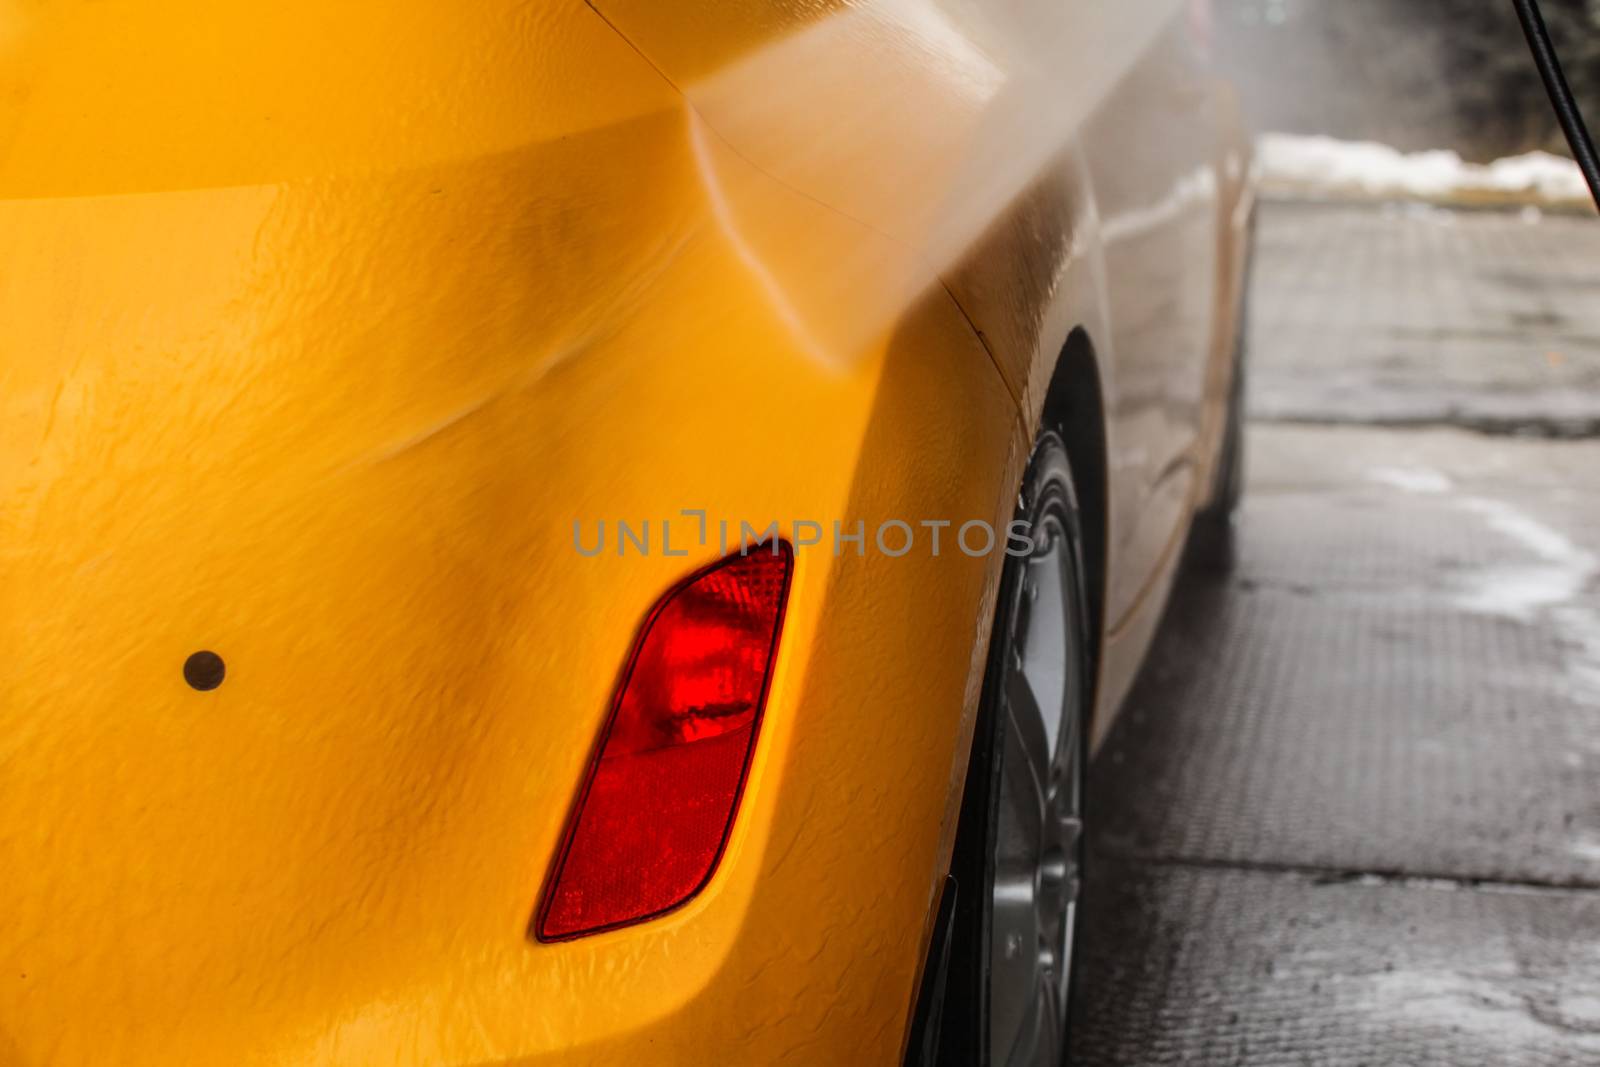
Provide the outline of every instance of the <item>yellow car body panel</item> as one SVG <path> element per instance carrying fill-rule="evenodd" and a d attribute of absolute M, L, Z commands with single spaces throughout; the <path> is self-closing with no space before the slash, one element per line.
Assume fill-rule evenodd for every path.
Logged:
<path fill-rule="evenodd" d="M 879 551 L 872 534 L 886 519 L 1007 521 L 1059 346 L 1074 327 L 1091 331 L 1112 397 L 1112 314 L 1084 131 L 1165 31 L 1174 5 L 1153 0 L 1086 32 L 1077 49 L 1104 54 L 1068 123 L 1024 134 L 1038 103 L 995 87 L 1037 58 L 1018 33 L 1043 5 L 1016 3 L 1017 24 L 954 2 L 691 5 L 545 3 L 216 5 L 190 0 L 37 0 L 0 6 L 0 870 L 0 1064 L 158 1064 L 894 1063 L 901 1054 L 964 773 L 1001 557 Z M 717 524 L 818 523 L 823 544 L 800 549 L 772 690 L 739 814 L 715 877 L 693 901 L 658 920 L 562 944 L 538 944 L 527 930 L 638 622 L 671 583 L 721 554 Z M 1172 552 L 1142 561 L 1120 550 L 1161 488 L 1121 479 L 1112 449 L 1108 586 L 1122 591 L 1108 637 L 1155 617 Z M 839 93 L 784 81 L 825 55 L 855 92 L 918 90 L 920 124 L 897 151 L 868 120 L 828 137 Z M 185 657 L 204 648 L 226 661 L 222 686 L 202 693 L 184 683 Z M 1143 649 L 1125 642 L 1101 681 L 1102 724 Z M 969 183 L 1003 143 L 1029 145 L 1002 181 Z M 1017 224 L 1059 200 L 1068 238 Z M 1164 532 L 1176 537 L 1202 492 L 1189 477 Z M 619 549 L 617 522 L 651 526 L 652 550 Z M 1200 469 L 1215 433 L 1197 431 L 1176 447 Z M 997 298 L 982 286 L 1002 268 L 1026 283 Z M 1218 185 L 1207 205 L 1236 213 L 1243 197 Z M 1206 412 L 1226 390 L 1212 353 Z M 834 521 L 868 538 L 833 551 Z M 1052 23 L 1051 47 L 1072 44 L 1072 25 Z M 605 551 L 579 551 L 604 522 Z"/>

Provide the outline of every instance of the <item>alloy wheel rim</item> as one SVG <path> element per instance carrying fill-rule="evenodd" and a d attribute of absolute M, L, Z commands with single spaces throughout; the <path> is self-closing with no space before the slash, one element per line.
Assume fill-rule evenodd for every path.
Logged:
<path fill-rule="evenodd" d="M 1003 681 L 998 710 L 1005 715 L 991 892 L 989 1042 L 992 1065 L 1060 1065 L 1082 858 L 1082 758 L 1078 751 L 1083 687 L 1075 560 L 1065 521 L 1065 502 L 1056 491 L 1042 501 L 1033 525 L 1036 546 L 1023 565 L 1002 636 Z"/>

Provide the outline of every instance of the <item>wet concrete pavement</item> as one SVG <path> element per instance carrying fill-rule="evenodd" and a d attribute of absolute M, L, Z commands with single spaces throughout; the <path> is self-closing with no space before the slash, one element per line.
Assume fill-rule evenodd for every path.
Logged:
<path fill-rule="evenodd" d="M 1424 205 L 1273 204 L 1264 205 L 1258 234 L 1253 314 L 1253 410 L 1260 418 L 1325 423 L 1424 425 L 1444 422 L 1496 432 L 1534 431 L 1591 437 L 1600 431 L 1600 231 L 1592 218 L 1498 211 L 1455 212 Z"/>
<path fill-rule="evenodd" d="M 1252 343 L 1250 466 L 1237 572 L 1223 579 L 1189 576 L 1178 589 L 1147 668 L 1091 772 L 1092 861 L 1075 1032 L 1075 1062 L 1094 1064 L 1600 1064 L 1600 444 L 1583 421 L 1600 413 L 1600 228 L 1586 220 L 1273 204 L 1264 207 Z"/>

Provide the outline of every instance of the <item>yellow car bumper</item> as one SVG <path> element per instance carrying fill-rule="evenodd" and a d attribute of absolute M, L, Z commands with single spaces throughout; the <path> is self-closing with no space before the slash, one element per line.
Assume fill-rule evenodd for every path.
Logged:
<path fill-rule="evenodd" d="M 44 3 L 0 15 L 0 371 L 0 643 L 5 649 L 0 763 L 0 1060 L 8 1064 L 346 1064 L 887 1062 L 899 1053 L 962 770 L 998 557 L 833 551 L 832 523 L 1006 518 L 1026 444 L 1012 397 L 967 321 L 905 246 L 773 180 L 723 143 L 631 47 L 583 5 L 279 4 L 267 10 L 111 0 L 95 5 Z M 690 905 L 646 925 L 547 946 L 527 928 L 635 627 L 660 591 L 718 553 L 717 521 L 822 525 L 824 543 L 800 551 L 775 681 L 740 814 L 717 875 Z M 203 648 L 223 657 L 226 680 L 206 693 L 184 683 L 184 659 Z M 652 551 L 616 553 L 617 521 L 652 525 Z M 591 558 L 574 549 L 574 522 L 588 543 L 603 521 L 608 550 Z"/>

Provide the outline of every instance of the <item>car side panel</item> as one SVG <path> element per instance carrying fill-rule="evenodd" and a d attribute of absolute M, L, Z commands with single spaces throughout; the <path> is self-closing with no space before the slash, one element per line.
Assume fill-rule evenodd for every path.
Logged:
<path fill-rule="evenodd" d="M 1036 426 L 1064 343 L 1073 329 L 1083 328 L 1096 358 L 1107 418 L 1108 552 L 1104 653 L 1094 736 L 1103 737 L 1146 651 L 1169 589 L 1190 514 L 1207 490 L 1224 408 L 1243 250 L 1240 219 L 1248 214 L 1248 152 L 1225 93 L 1209 67 L 1203 24 L 1187 6 L 1167 9 L 1164 23 L 1071 138 L 965 258 L 944 275 L 947 286 L 974 322 L 1020 397 L 1030 427 Z"/>

